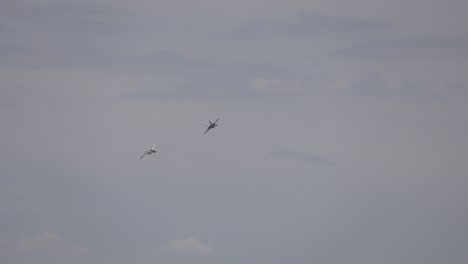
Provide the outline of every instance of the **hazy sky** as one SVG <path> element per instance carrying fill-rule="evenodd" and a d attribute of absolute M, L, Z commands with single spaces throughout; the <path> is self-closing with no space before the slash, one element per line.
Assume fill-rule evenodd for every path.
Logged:
<path fill-rule="evenodd" d="M 198 0 L 133 0 L 0 0 L 0 263 L 5 264 L 125 264 L 142 263 L 175 264 L 189 263 L 220 264 L 461 264 L 468 263 L 468 58 L 468 1 L 462 0 L 281 0 Z M 139 160 L 140 155 L 155 142 L 158 153 Z M 219 126 L 204 135 L 205 125 L 219 117 Z"/>

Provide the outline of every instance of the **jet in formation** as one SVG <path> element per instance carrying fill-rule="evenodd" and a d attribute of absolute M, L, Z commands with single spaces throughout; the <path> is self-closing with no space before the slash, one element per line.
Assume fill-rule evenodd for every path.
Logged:
<path fill-rule="evenodd" d="M 213 122 L 209 121 L 210 125 L 208 125 L 206 131 L 203 133 L 205 134 L 210 130 L 216 127 L 217 126 L 218 126 L 216 123 L 219 119 L 220 118 L 216 119 L 216 121 L 212 123 Z"/>
<path fill-rule="evenodd" d="M 141 160 L 144 156 L 149 155 L 150 155 L 157 152 L 154 148 L 155 148 L 155 144 L 153 144 L 151 148 L 148 150 L 146 150 L 140 158 Z"/>

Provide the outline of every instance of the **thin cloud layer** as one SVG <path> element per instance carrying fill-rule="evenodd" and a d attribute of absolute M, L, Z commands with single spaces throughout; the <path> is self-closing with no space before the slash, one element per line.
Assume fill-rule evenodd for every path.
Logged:
<path fill-rule="evenodd" d="M 167 256 L 184 256 L 207 257 L 212 257 L 216 255 L 216 251 L 211 247 L 191 237 L 184 239 L 175 239 L 171 240 L 168 244 L 158 249 L 157 252 L 158 255 Z"/>
<path fill-rule="evenodd" d="M 374 59 L 391 58 L 400 57 L 398 58 L 408 57 L 414 59 L 424 59 L 442 57 L 453 57 L 467 59 L 468 43 L 468 38 L 452 37 L 417 37 L 413 36 L 409 37 L 404 37 L 396 36 L 396 37 L 384 40 L 375 40 L 362 43 L 357 43 L 336 52 L 335 55 L 338 56 L 350 58 L 359 58 Z"/>
<path fill-rule="evenodd" d="M 45 232 L 35 237 L 23 238 L 18 241 L 15 246 L 15 250 L 20 254 L 45 254 L 52 256 L 73 257 L 71 258 L 82 256 L 86 253 L 86 249 L 82 247 L 74 245 L 67 241 L 63 237 L 56 233 L 52 232 Z"/>
<path fill-rule="evenodd" d="M 366 20 L 337 18 L 316 13 L 301 13 L 295 16 L 281 19 L 255 20 L 226 33 L 217 35 L 222 38 L 243 39 L 277 38 L 278 37 L 286 38 L 297 37 L 315 37 L 332 33 L 345 33 L 347 34 L 358 31 L 371 31 L 375 32 L 391 28 L 390 26 L 385 24 Z"/>
<path fill-rule="evenodd" d="M 1 263 L 70 264 L 94 263 L 105 264 L 149 263 L 168 264 L 229 264 L 392 263 L 413 264 L 468 263 L 467 218 L 468 130 L 466 116 L 468 110 L 467 1 L 453 0 L 350 0 L 244 0 L 230 1 L 208 0 L 132 0 L 3 0 L 0 4 L 0 117 L 2 128 L 0 139 L 0 247 Z M 138 159 L 143 149 L 156 143 L 159 155 L 142 163 Z M 220 117 L 220 129 L 203 136 L 206 122 Z"/>
<path fill-rule="evenodd" d="M 328 158 L 322 156 L 316 155 L 310 153 L 297 151 L 279 150 L 277 151 L 273 151 L 269 153 L 273 157 L 286 160 L 291 160 L 303 162 L 311 164 L 327 166 L 335 166 L 336 164 L 335 162 Z"/>

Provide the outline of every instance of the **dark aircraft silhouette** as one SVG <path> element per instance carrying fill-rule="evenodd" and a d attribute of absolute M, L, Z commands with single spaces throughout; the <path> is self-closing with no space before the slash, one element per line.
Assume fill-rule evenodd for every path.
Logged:
<path fill-rule="evenodd" d="M 148 150 L 146 150 L 140 158 L 141 159 L 146 155 L 150 155 L 157 152 L 155 149 L 154 151 L 155 145 L 154 143 L 153 146 Z"/>
<path fill-rule="evenodd" d="M 216 127 L 217 126 L 218 126 L 216 123 L 219 119 L 220 118 L 216 119 L 216 121 L 212 123 L 213 122 L 209 121 L 210 125 L 208 126 L 207 127 L 206 131 L 203 133 L 205 134 L 210 130 Z"/>

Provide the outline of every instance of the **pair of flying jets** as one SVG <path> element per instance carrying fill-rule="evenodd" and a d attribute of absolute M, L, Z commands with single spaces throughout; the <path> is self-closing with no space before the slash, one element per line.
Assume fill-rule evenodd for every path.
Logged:
<path fill-rule="evenodd" d="M 153 154 L 157 152 L 155 149 L 155 144 L 153 144 L 151 148 L 148 150 L 146 150 L 140 158 L 141 159 L 147 155 L 149 155 Z M 219 118 L 214 122 L 209 121 L 210 124 L 206 126 L 207 128 L 204 133 L 205 134 L 210 130 L 218 126 L 217 122 L 219 119 Z"/>

